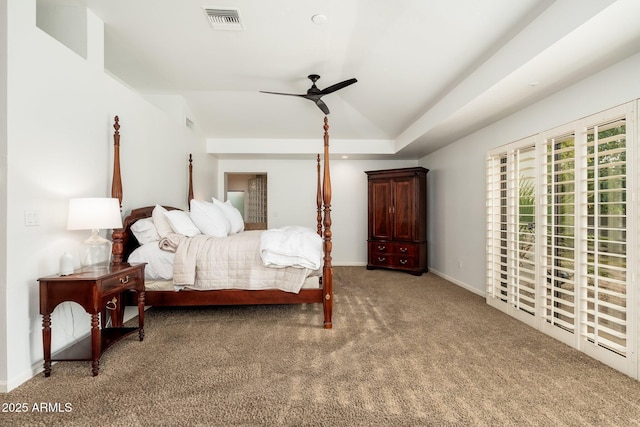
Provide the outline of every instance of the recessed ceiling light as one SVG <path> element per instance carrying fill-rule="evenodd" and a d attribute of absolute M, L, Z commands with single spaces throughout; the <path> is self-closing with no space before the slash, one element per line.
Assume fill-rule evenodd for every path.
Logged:
<path fill-rule="evenodd" d="M 326 22 L 327 18 L 325 15 L 321 14 L 315 14 L 317 15 L 313 15 L 311 19 L 314 24 L 320 25 L 324 24 Z"/>
<path fill-rule="evenodd" d="M 348 159 L 348 156 L 346 155 L 342 155 L 341 158 L 344 159 Z"/>

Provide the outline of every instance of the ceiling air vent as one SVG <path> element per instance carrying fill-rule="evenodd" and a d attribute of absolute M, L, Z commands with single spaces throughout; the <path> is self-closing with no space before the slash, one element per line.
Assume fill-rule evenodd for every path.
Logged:
<path fill-rule="evenodd" d="M 206 13 L 210 24 L 213 29 L 230 30 L 242 30 L 243 28 L 239 15 L 238 10 L 232 9 L 226 9 L 204 8 L 204 12 Z"/>

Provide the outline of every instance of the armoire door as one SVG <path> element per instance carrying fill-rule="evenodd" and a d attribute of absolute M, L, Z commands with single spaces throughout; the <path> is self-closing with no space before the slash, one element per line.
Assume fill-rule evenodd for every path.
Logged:
<path fill-rule="evenodd" d="M 392 197 L 391 182 L 388 180 L 371 180 L 369 183 L 369 189 L 368 193 L 369 197 L 369 226 L 370 228 L 369 233 L 370 237 L 378 239 L 391 239 L 393 234 L 392 207 Z"/>
<path fill-rule="evenodd" d="M 416 220 L 415 213 L 415 182 L 413 178 L 395 179 L 392 181 L 393 185 L 393 205 L 392 209 L 393 217 L 393 236 L 394 240 L 415 240 L 415 224 Z"/>

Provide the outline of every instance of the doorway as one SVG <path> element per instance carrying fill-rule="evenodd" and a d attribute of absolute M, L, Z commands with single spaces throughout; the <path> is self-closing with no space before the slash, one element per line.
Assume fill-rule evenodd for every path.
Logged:
<path fill-rule="evenodd" d="M 225 200 L 229 200 L 241 213 L 245 223 L 245 230 L 256 230 L 267 229 L 267 175 L 264 173 L 225 173 Z"/>

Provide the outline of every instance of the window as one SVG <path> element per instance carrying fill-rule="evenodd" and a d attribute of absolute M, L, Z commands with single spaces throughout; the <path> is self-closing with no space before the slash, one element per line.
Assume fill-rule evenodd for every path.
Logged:
<path fill-rule="evenodd" d="M 634 377 L 638 378 L 636 325 L 627 320 L 637 318 L 636 292 L 629 280 L 635 273 L 635 263 L 627 261 L 637 256 L 633 249 L 637 243 L 637 201 L 629 195 L 635 194 L 635 178 L 638 174 L 634 144 L 630 143 L 631 135 L 636 135 L 634 102 L 490 151 L 487 157 L 487 303 L 572 346 Z"/>

